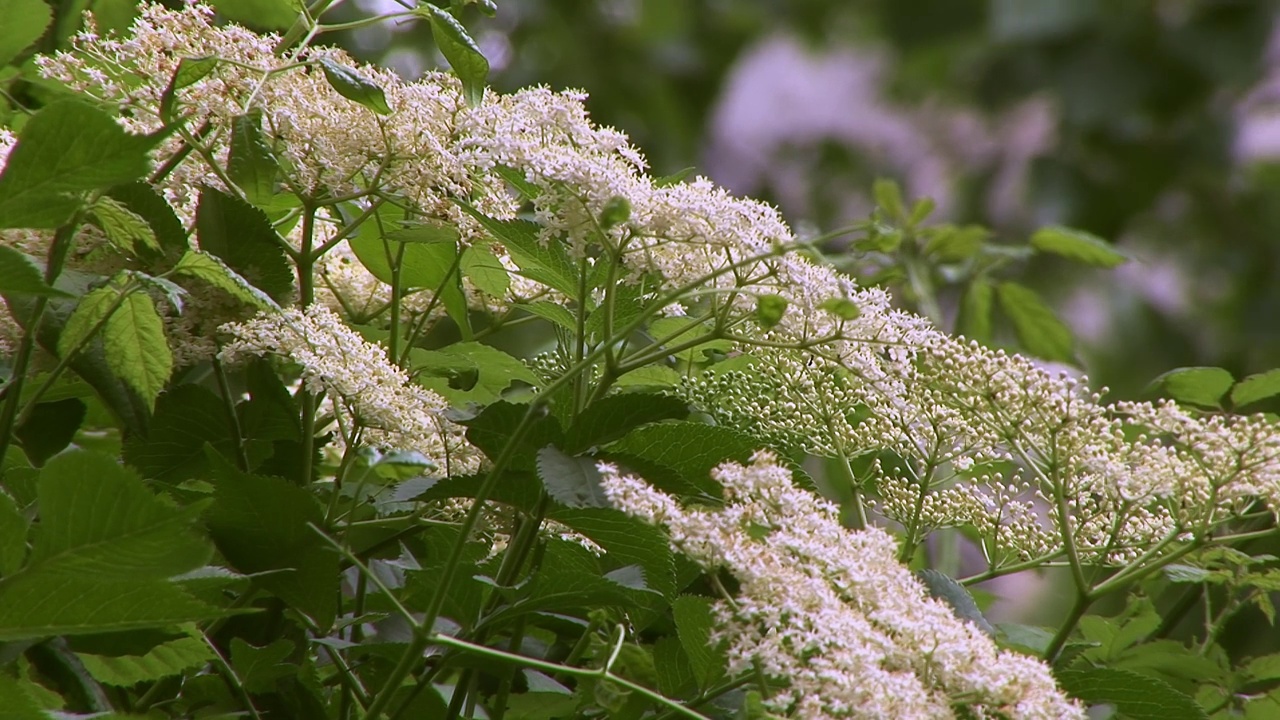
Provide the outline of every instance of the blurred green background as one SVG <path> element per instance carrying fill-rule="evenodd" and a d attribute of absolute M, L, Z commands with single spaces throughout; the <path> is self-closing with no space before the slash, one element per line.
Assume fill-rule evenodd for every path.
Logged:
<path fill-rule="evenodd" d="M 1124 397 L 1140 396 L 1150 379 L 1174 366 L 1219 365 L 1241 377 L 1280 365 L 1280 167 L 1280 35 L 1276 35 L 1277 4 L 1261 0 L 524 0 L 499 1 L 493 18 L 468 4 L 459 15 L 493 65 L 492 82 L 501 91 L 533 84 L 588 90 L 594 119 L 627 131 L 661 175 L 692 166 L 735 191 L 776 203 L 794 226 L 813 233 L 867 217 L 873 178 L 896 178 L 909 198 L 930 196 L 939 204 L 934 220 L 989 226 L 997 242 L 1019 245 L 1040 225 L 1061 224 L 1093 232 L 1135 259 L 1115 271 L 1082 269 L 1060 261 L 1038 260 L 1019 268 L 1018 280 L 1041 290 L 1080 339 L 1080 357 L 1092 377 Z M 424 23 L 390 23 L 325 37 L 366 60 L 389 64 L 411 79 L 427 69 L 445 66 Z M 332 16 L 352 18 L 399 9 L 393 0 L 354 0 Z M 957 301 L 944 293 L 944 312 Z"/>

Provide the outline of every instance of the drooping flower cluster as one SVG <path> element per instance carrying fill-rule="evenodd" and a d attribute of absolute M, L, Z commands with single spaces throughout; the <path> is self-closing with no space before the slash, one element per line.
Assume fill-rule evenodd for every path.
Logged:
<path fill-rule="evenodd" d="M 313 305 L 304 311 L 291 309 L 278 313 L 260 315 L 249 321 L 223 327 L 231 337 L 219 356 L 230 363 L 248 356 L 278 356 L 298 365 L 306 387 L 314 393 L 325 393 L 342 412 L 338 420 L 351 429 L 355 420 L 365 429 L 364 442 L 373 445 L 420 452 L 449 474 L 474 472 L 482 461 L 479 451 L 465 441 L 464 429 L 442 416 L 448 405 L 443 398 L 411 381 L 404 371 L 390 362 L 383 349 L 365 340 L 323 305 Z"/>
<path fill-rule="evenodd" d="M 606 496 L 624 512 L 667 529 L 673 546 L 709 570 L 728 570 L 740 584 L 735 597 L 717 603 L 720 632 L 736 672 L 758 666 L 784 686 L 767 701 L 774 711 L 809 720 L 832 718 L 954 718 L 953 705 L 970 705 L 978 713 L 1001 713 L 1010 718 L 1084 718 L 1082 709 L 1058 690 L 1048 668 L 1034 659 L 999 649 L 977 626 L 956 618 L 947 605 L 927 597 L 923 588 L 896 558 L 897 542 L 882 530 L 849 531 L 840 525 L 834 506 L 792 485 L 790 473 L 768 452 L 759 452 L 748 466 L 726 463 L 712 473 L 725 490 L 726 506 L 713 510 L 681 507 L 673 498 L 607 464 L 600 464 Z"/>

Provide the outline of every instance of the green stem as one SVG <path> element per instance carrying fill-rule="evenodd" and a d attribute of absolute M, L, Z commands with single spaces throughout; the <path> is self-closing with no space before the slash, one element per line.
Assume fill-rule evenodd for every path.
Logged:
<path fill-rule="evenodd" d="M 21 399 L 22 390 L 48 303 L 48 296 L 41 296 L 36 299 L 14 357 L 11 378 L 4 390 L 6 394 L 4 406 L 0 413 L 0 468 L 2 466 L 12 439 Z M 80 223 L 80 214 L 76 213 L 69 222 L 58 229 L 51 244 L 45 270 L 44 280 L 46 285 L 52 286 L 60 274 Z"/>
<path fill-rule="evenodd" d="M 1043 656 L 1046 662 L 1052 664 L 1057 660 L 1068 639 L 1080 620 L 1094 601 L 1094 596 L 1087 592 L 1082 591 L 1077 593 L 1075 601 L 1066 619 L 1045 650 Z"/>

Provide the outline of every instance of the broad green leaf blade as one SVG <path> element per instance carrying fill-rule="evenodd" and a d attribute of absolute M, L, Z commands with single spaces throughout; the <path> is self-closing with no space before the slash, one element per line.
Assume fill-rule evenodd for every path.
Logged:
<path fill-rule="evenodd" d="M 299 670 L 298 665 L 283 662 L 292 653 L 295 646 L 293 642 L 285 639 L 278 639 L 263 647 L 256 647 L 238 638 L 233 638 L 230 643 L 232 664 L 239 678 L 249 692 L 256 693 L 264 693 L 274 690 L 276 681 L 288 676 L 296 674 Z"/>
<path fill-rule="evenodd" d="M 186 622 L 196 622 L 218 618 L 228 614 L 222 609 L 195 599 L 174 583 L 159 580 L 143 581 L 105 579 L 36 571 L 26 571 L 0 581 L 0 642 L 63 635 L 71 635 L 165 627 Z"/>
<path fill-rule="evenodd" d="M 971 622 L 987 634 L 994 637 L 997 631 L 981 612 L 969 591 L 952 578 L 941 572 L 927 568 L 917 572 L 916 576 L 925 586 L 930 596 L 946 603 L 958 618 Z"/>
<path fill-rule="evenodd" d="M 600 559 L 612 568 L 634 566 L 643 568 L 645 580 L 648 587 L 661 593 L 664 597 L 671 598 L 676 590 L 674 558 L 664 531 L 612 508 L 583 508 L 579 509 L 557 509 L 550 514 L 551 518 L 581 533 L 606 550 L 606 555 Z"/>
<path fill-rule="evenodd" d="M 605 496 L 600 483 L 600 475 L 593 457 L 571 457 L 552 445 L 541 449 L 537 455 L 537 472 L 549 496 L 564 506 L 570 508 L 608 508 L 613 507 Z"/>
<path fill-rule="evenodd" d="M 54 457 L 41 472 L 37 486 L 42 529 L 35 542 L 28 570 L 38 570 L 45 574 L 68 574 L 82 579 L 159 580 L 175 576 L 205 565 L 213 549 L 196 529 L 196 518 L 202 508 L 177 509 L 152 493 L 134 473 L 120 466 L 109 456 L 77 450 Z"/>
<path fill-rule="evenodd" d="M 1190 367 L 1174 369 L 1159 376 L 1150 384 L 1149 389 L 1160 388 L 1170 397 L 1179 402 L 1206 407 L 1220 407 L 1222 399 L 1235 382 L 1231 373 L 1225 369 L 1213 367 Z"/>
<path fill-rule="evenodd" d="M 275 181 L 278 167 L 264 138 L 261 129 L 261 112 L 253 112 L 233 119 L 227 170 L 230 179 L 245 194 L 245 199 L 252 204 L 260 206 L 270 201 L 275 191 Z"/>
<path fill-rule="evenodd" d="M 198 669 L 215 658 L 205 640 L 195 637 L 182 637 L 155 645 L 143 655 L 101 655 L 86 653 L 78 653 L 79 658 L 92 677 L 100 683 L 120 687 L 130 687 L 141 682 L 150 682 L 182 674 L 187 671 Z"/>
<path fill-rule="evenodd" d="M 518 381 L 535 387 L 541 384 L 540 379 L 520 360 L 494 347 L 475 342 L 459 342 L 434 351 L 416 349 L 409 355 L 419 383 L 437 392 L 457 408 L 472 403 L 487 405 L 501 399 L 502 393 Z M 460 374 L 470 380 L 469 387 L 462 387 L 457 380 Z"/>
<path fill-rule="evenodd" d="M 52 19 L 52 13 L 48 4 L 39 0 L 0 0 L 0 16 L 6 20 L 0 24 L 0 67 L 7 65 L 42 36 Z"/>
<path fill-rule="evenodd" d="M 491 459 L 498 458 L 529 409 L 525 406 L 503 400 L 489 405 L 475 418 L 467 422 L 467 439 Z M 562 428 L 551 415 L 536 418 L 517 444 L 510 461 L 510 467 L 514 470 L 535 470 L 537 452 L 548 445 L 562 446 L 564 437 Z"/>
<path fill-rule="evenodd" d="M 293 275 L 283 249 L 283 241 L 275 231 L 266 215 L 259 209 L 237 198 L 213 188 L 205 188 L 198 204 L 196 224 L 200 249 L 218 257 L 250 283 L 278 301 L 290 294 L 293 288 Z"/>
<path fill-rule="evenodd" d="M 672 612 L 681 645 L 689 658 L 691 666 L 700 688 L 704 690 L 714 685 L 725 675 L 725 657 L 712 639 L 715 626 L 711 599 L 699 596 L 685 595 L 676 599 L 672 605 Z"/>
<path fill-rule="evenodd" d="M 1071 363 L 1074 359 L 1074 339 L 1071 332 L 1067 327 L 1033 290 L 1013 282 L 1001 282 L 995 290 L 1003 311 L 1012 322 L 1019 341 L 1029 353 L 1047 360 Z"/>
<path fill-rule="evenodd" d="M 657 677 L 657 689 L 664 695 L 670 698 L 685 699 L 695 697 L 698 687 L 689 657 L 682 647 L 678 638 L 668 635 L 658 638 L 653 647 L 654 667 Z"/>
<path fill-rule="evenodd" d="M 7 674 L 0 674 L 0 720 L 24 720 L 43 719 L 49 717 L 35 700 L 36 695 L 50 693 L 42 686 L 36 686 L 28 680 L 17 679 Z"/>
<path fill-rule="evenodd" d="M 640 426 L 663 420 L 681 420 L 688 416 L 688 406 L 678 398 L 665 394 L 650 394 L 631 393 L 606 397 L 590 405 L 580 413 L 566 433 L 565 448 L 568 453 L 581 453 L 596 445 L 600 445 L 614 441 Z"/>
<path fill-rule="evenodd" d="M 162 321 L 150 297 L 140 292 L 134 292 L 127 295 L 118 309 L 108 317 L 103 330 L 103 340 L 108 364 L 118 376 L 139 393 L 149 407 L 153 406 L 155 399 L 164 388 L 173 370 L 173 357 L 169 348 Z"/>
<path fill-rule="evenodd" d="M 66 358 L 89 339 L 91 335 L 112 311 L 120 292 L 117 288 L 106 286 L 92 291 L 82 297 L 63 328 L 57 342 L 58 353 L 61 357 Z"/>
<path fill-rule="evenodd" d="M 1128 258 L 1103 239 L 1084 231 L 1057 226 L 1051 226 L 1037 231 L 1031 237 L 1030 244 L 1038 250 L 1056 254 L 1078 262 L 1099 267 L 1112 268 L 1127 262 Z"/>
<path fill-rule="evenodd" d="M 676 495 L 702 495 L 718 498 L 722 495 L 720 485 L 710 478 L 711 469 L 726 461 L 748 463 L 758 443 L 745 434 L 724 426 L 712 426 L 694 422 L 670 422 L 641 426 L 605 448 L 607 458 L 617 459 L 638 472 L 647 480 L 660 489 Z"/>
<path fill-rule="evenodd" d="M 1234 407 L 1238 408 L 1273 397 L 1280 394 L 1280 369 L 1277 369 L 1246 377 L 1232 388 L 1230 398 Z"/>
<path fill-rule="evenodd" d="M 127 255 L 144 256 L 158 254 L 161 249 L 159 242 L 153 230 L 144 218 L 132 211 L 123 203 L 108 196 L 101 196 L 90 209 L 93 216 L 111 244 Z"/>
<path fill-rule="evenodd" d="M 979 226 L 957 226 L 945 225 L 931 228 L 931 234 L 924 250 L 925 255 L 935 258 L 941 262 L 957 262 L 965 260 L 976 254 L 991 236 L 991 231 Z"/>
<path fill-rule="evenodd" d="M 235 569 L 245 574 L 266 573 L 254 579 L 256 583 L 310 617 L 322 630 L 332 624 L 335 615 L 339 579 L 338 558 L 327 542 L 311 528 L 323 525 L 323 512 L 313 494 L 281 478 L 241 473 L 214 453 L 209 453 L 215 480 L 215 503 L 207 515 L 208 527 L 219 549 Z"/>
<path fill-rule="evenodd" d="M 514 306 L 526 311 L 533 315 L 540 317 L 568 330 L 573 331 L 577 329 L 577 321 L 572 312 L 564 307 L 550 302 L 518 303 Z"/>
<path fill-rule="evenodd" d="M 441 292 L 441 301 L 449 314 L 462 331 L 465 339 L 469 339 L 470 331 L 467 301 L 462 287 L 457 246 L 456 242 L 401 242 L 393 238 L 405 229 L 390 230 L 384 238 L 375 232 L 362 233 L 348 241 L 351 249 L 369 272 L 386 284 L 393 285 L 396 279 L 395 268 L 398 262 L 400 287 L 404 290 L 423 289 Z"/>
<path fill-rule="evenodd" d="M 984 344 L 989 344 L 993 338 L 992 316 L 994 301 L 994 289 L 989 280 L 984 277 L 979 277 L 972 281 L 969 286 L 965 289 L 957 322 L 957 331 L 969 339 Z"/>
<path fill-rule="evenodd" d="M 327 80 L 333 89 L 344 97 L 354 101 L 382 115 L 390 114 L 391 110 L 386 101 L 385 94 L 381 87 L 363 77 L 354 69 L 322 57 L 320 64 Z"/>
<path fill-rule="evenodd" d="M 144 175 L 149 169 L 148 151 L 157 141 L 157 137 L 129 135 L 105 112 L 78 101 L 65 100 L 52 103 L 33 116 L 24 127 L 0 177 L 0 228 L 54 228 L 64 223 L 81 204 L 83 193 L 131 181 Z"/>
<path fill-rule="evenodd" d="M 151 431 L 145 435 L 136 432 L 125 440 L 122 458 L 144 476 L 173 484 L 203 475 L 209 468 L 204 446 L 209 443 L 225 456 L 233 458 L 237 441 L 232 435 L 232 424 L 225 403 L 209 390 L 198 385 L 184 384 L 172 388 L 157 398 Z"/>
<path fill-rule="evenodd" d="M 0 492 L 0 579 L 16 573 L 22 565 L 27 552 L 26 543 L 28 523 L 15 500 L 6 494 Z"/>
<path fill-rule="evenodd" d="M 13 433 L 20 442 L 25 455 L 37 467 L 67 447 L 74 438 L 85 418 L 87 405 L 77 397 L 38 403 L 25 420 Z"/>
<path fill-rule="evenodd" d="M 510 287 L 510 275 L 487 244 L 478 243 L 468 246 L 462 255 L 461 264 L 462 272 L 475 288 L 492 297 L 504 298 Z"/>
<path fill-rule="evenodd" d="M 160 113 L 162 118 L 171 121 L 178 91 L 196 83 L 214 71 L 221 61 L 217 57 L 207 56 L 182 58 L 167 87 L 160 99 Z"/>
<path fill-rule="evenodd" d="M 1207 720 L 1207 715 L 1194 700 L 1161 680 L 1134 672 L 1112 668 L 1099 667 L 1085 670 L 1064 670 L 1057 673 L 1061 687 L 1071 695 L 1091 704 L 1110 704 L 1130 720 Z"/>
<path fill-rule="evenodd" d="M 186 230 L 171 206 L 152 186 L 142 181 L 114 186 L 109 192 L 109 196 L 120 203 L 131 212 L 144 219 L 151 229 L 156 240 L 165 253 L 174 258 L 187 250 L 188 245 Z"/>
<path fill-rule="evenodd" d="M 788 301 L 778 295 L 768 294 L 757 298 L 755 310 L 755 319 L 758 325 L 766 331 L 771 329 L 780 323 L 788 307 Z"/>
<path fill-rule="evenodd" d="M 464 95 L 470 107 L 477 107 L 481 104 L 489 70 L 489 64 L 477 45 L 460 22 L 445 10 L 429 3 L 422 3 L 414 11 L 427 17 L 437 46 L 463 84 Z"/>
<path fill-rule="evenodd" d="M 576 299 L 578 294 L 578 273 L 576 265 L 569 257 L 562 246 L 554 241 L 544 244 L 539 241 L 540 226 L 530 221 L 522 220 L 499 220 L 491 218 L 464 204 L 463 209 L 471 215 L 497 240 L 501 243 L 524 276 L 559 291 L 572 299 Z"/>
<path fill-rule="evenodd" d="M 173 272 L 202 280 L 228 293 L 243 302 L 261 309 L 279 309 L 279 305 L 267 294 L 251 284 L 242 276 L 216 256 L 196 250 L 188 250 L 173 268 Z"/>
<path fill-rule="evenodd" d="M 897 182 L 891 179 L 879 178 L 873 182 L 873 196 L 878 207 L 884 211 L 892 219 L 896 221 L 902 221 L 906 219 L 905 208 L 900 188 Z"/>
<path fill-rule="evenodd" d="M 19 251 L 7 246 L 0 246 L 0 293 L 57 297 L 72 297 L 68 293 L 48 285 L 44 281 L 42 272 L 30 257 Z"/>

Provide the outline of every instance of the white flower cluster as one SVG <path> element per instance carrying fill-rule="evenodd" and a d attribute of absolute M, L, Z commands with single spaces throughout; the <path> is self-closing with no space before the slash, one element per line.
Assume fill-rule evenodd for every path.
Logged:
<path fill-rule="evenodd" d="M 279 356 L 299 365 L 308 391 L 326 394 L 343 413 L 348 434 L 355 420 L 364 428 L 363 440 L 368 444 L 423 453 L 449 475 L 476 472 L 482 461 L 481 453 L 466 441 L 463 428 L 442 416 L 448 405 L 442 397 L 412 382 L 404 371 L 390 362 L 382 348 L 367 341 L 323 305 L 314 305 L 304 310 L 289 309 L 275 314 L 262 314 L 244 323 L 230 324 L 222 329 L 232 337 L 219 356 L 231 363 L 247 356 Z"/>
<path fill-rule="evenodd" d="M 773 711 L 808 720 L 832 718 L 954 718 L 953 706 L 965 705 L 980 716 L 1054 720 L 1085 717 L 1081 708 L 1058 689 L 1047 666 L 1031 658 L 999 649 L 974 624 L 958 619 L 944 603 L 930 598 L 909 571 L 896 560 L 897 543 L 879 528 L 853 532 L 841 526 L 834 506 L 791 484 L 790 473 L 768 452 L 759 452 L 748 466 L 727 463 L 712 473 L 724 487 L 727 504 L 714 510 L 681 507 L 673 498 L 608 464 L 601 464 L 604 491 L 613 504 L 629 514 L 667 529 L 673 546 L 710 570 L 727 569 L 740 584 L 736 596 L 718 603 L 719 637 L 726 642 L 734 672 L 759 667 L 783 687 L 767 701 Z"/>

